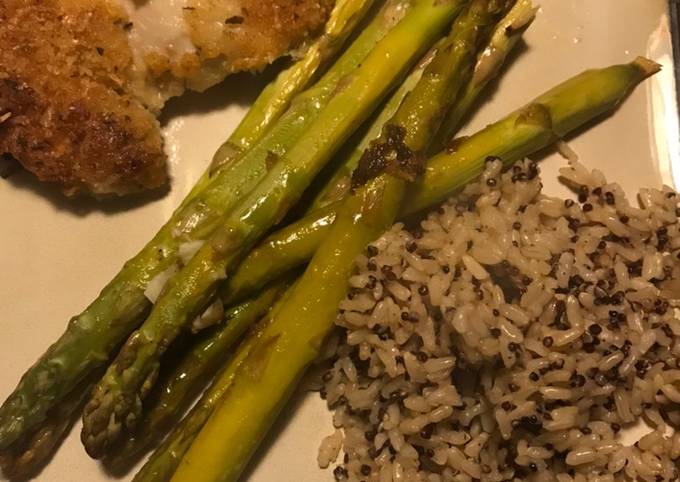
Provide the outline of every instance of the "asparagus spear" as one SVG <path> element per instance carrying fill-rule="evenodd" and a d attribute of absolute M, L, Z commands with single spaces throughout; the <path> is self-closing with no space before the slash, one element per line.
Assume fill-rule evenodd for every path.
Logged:
<path fill-rule="evenodd" d="M 313 93 L 297 97 L 286 121 L 277 123 L 277 133 L 266 125 L 275 122 L 276 110 L 253 111 L 247 125 L 260 124 L 263 128 L 251 139 L 241 131 L 235 143 L 250 143 L 259 146 L 260 162 L 229 162 L 229 167 L 218 170 L 200 192 L 194 191 L 156 235 L 135 257 L 130 260 L 85 311 L 71 319 L 67 330 L 25 374 L 14 391 L 0 408 L 0 449 L 4 449 L 21 437 L 27 437 L 32 429 L 45 420 L 47 412 L 52 408 L 83 379 L 107 362 L 111 354 L 139 323 L 151 305 L 143 293 L 149 281 L 180 261 L 179 248 L 184 242 L 205 238 L 225 211 L 233 205 L 233 199 L 239 196 L 266 171 L 265 161 L 267 152 L 291 143 L 314 117 L 344 76 L 352 72 L 381 37 L 391 29 L 395 13 L 406 8 L 407 0 L 391 0 L 390 4 L 377 16 L 339 60 L 318 83 Z M 281 110 L 306 83 L 340 47 L 340 40 L 350 34 L 367 1 L 340 0 L 332 17 L 335 23 L 328 26 L 326 33 L 332 40 L 327 41 L 320 63 L 305 57 L 278 81 L 289 88 L 274 89 L 264 94 L 265 100 L 278 102 Z M 217 159 L 232 156 L 226 147 L 216 155 Z"/>
<path fill-rule="evenodd" d="M 500 69 L 505 62 L 508 56 L 518 43 L 523 34 L 533 21 L 535 17 L 536 8 L 532 5 L 532 0 L 519 0 L 502 21 L 496 27 L 487 46 L 483 49 L 479 56 L 472 79 L 467 85 L 461 95 L 460 99 L 447 115 L 433 145 L 439 149 L 445 146 L 448 141 L 454 137 L 461 125 L 462 121 L 471 110 L 472 106 L 491 79 L 497 76 Z"/>
<path fill-rule="evenodd" d="M 246 330 L 267 313 L 272 305 L 290 285 L 289 280 L 285 279 L 268 288 L 255 297 L 227 310 L 222 323 L 201 333 L 195 343 L 181 358 L 168 375 L 160 380 L 155 389 L 156 396 L 152 401 L 153 405 L 145 414 L 133 435 L 112 453 L 106 463 L 111 467 L 127 467 L 153 443 L 160 439 L 179 418 L 187 406 L 214 375 L 225 360 L 230 349 L 241 337 Z"/>
<path fill-rule="evenodd" d="M 499 11 L 486 0 L 474 0 L 468 10 L 457 19 L 451 34 L 427 69 L 413 91 L 406 97 L 398 110 L 386 125 L 380 137 L 365 152 L 353 180 L 357 193 L 351 196 L 346 205 L 347 209 L 336 223 L 343 236 L 337 246 L 334 239 L 318 267 L 311 267 L 298 286 L 292 290 L 291 299 L 284 302 L 280 311 L 273 315 L 273 321 L 256 344 L 250 356 L 240 351 L 238 358 L 245 366 L 229 371 L 230 379 L 216 383 L 230 386 L 222 403 L 229 403 L 233 396 L 238 397 L 243 385 L 240 375 L 244 369 L 250 377 L 257 368 L 260 351 L 269 346 L 273 349 L 280 344 L 276 336 L 269 333 L 270 327 L 279 332 L 281 323 L 286 324 L 293 304 L 319 326 L 330 326 L 334 308 L 342 295 L 353 257 L 362 246 L 393 221 L 405 183 L 419 172 L 424 158 L 422 154 L 426 149 L 446 110 L 442 106 L 453 100 L 470 73 L 476 51 L 475 42 L 483 32 L 482 26 Z M 231 480 L 238 476 L 260 437 L 247 434 L 219 468 L 228 472 L 223 479 L 216 474 L 204 480 Z M 156 452 L 137 480 L 141 482 L 151 480 L 146 474 L 155 473 L 150 467 L 169 466 L 169 459 L 177 460 L 179 443 L 169 442 L 175 447 L 171 452 L 166 445 Z M 169 440 L 182 442 L 181 447 L 185 448 L 199 424 L 190 424 L 191 432 L 181 428 L 170 436 Z M 318 282 L 328 287 L 320 297 L 306 298 L 311 286 Z M 311 347 L 321 340 L 315 328 L 305 338 Z M 266 416 L 255 429 L 259 431 L 267 426 L 271 418 Z M 278 406 L 279 400 L 276 388 L 271 402 Z M 208 410 L 204 404 L 201 412 L 203 421 Z M 251 416 L 248 412 L 242 412 L 247 423 Z M 332 270 L 326 263 L 331 252 Z M 390 174 L 380 175 L 383 169 Z M 227 431 L 227 440 L 233 435 Z M 284 342 L 281 349 L 288 350 Z M 306 348 L 301 353 L 310 354 Z M 324 273 L 321 280 L 318 273 Z"/>
<path fill-rule="evenodd" d="M 367 117 L 393 84 L 407 71 L 409 67 L 434 41 L 463 5 L 462 1 L 419 0 L 400 22 L 383 38 L 329 101 L 316 120 L 290 149 L 276 162 L 258 185 L 239 203 L 181 271 L 167 285 L 144 324 L 132 334 L 97 386 L 84 410 L 81 440 L 92 457 L 102 456 L 113 441 L 117 440 L 123 430 L 134 426 L 141 411 L 141 402 L 154 382 L 159 366 L 159 358 L 182 329 L 210 300 L 218 284 L 260 237 L 284 216 L 288 208 L 294 204 L 318 172 L 358 125 Z"/>
<path fill-rule="evenodd" d="M 312 256 L 326 235 L 337 216 L 338 201 L 314 212 L 300 220 L 282 228 L 263 240 L 241 263 L 234 273 L 220 288 L 220 296 L 225 304 L 229 305 L 257 291 L 274 279 L 286 273 L 294 267 L 304 265 Z"/>
<path fill-rule="evenodd" d="M 424 175 L 409 188 L 409 203 L 403 206 L 402 215 L 412 214 L 444 200 L 454 192 L 480 175 L 484 161 L 489 155 L 501 158 L 506 166 L 552 144 L 592 119 L 612 112 L 639 83 L 660 70 L 660 66 L 649 59 L 639 57 L 630 63 L 611 66 L 607 68 L 586 71 L 562 83 L 502 120 L 489 126 L 459 145 L 453 153 L 444 152 L 430 159 Z M 511 142 L 498 142 L 510 138 Z"/>
<path fill-rule="evenodd" d="M 507 165 L 553 144 L 555 140 L 565 136 L 593 119 L 612 113 L 638 84 L 658 71 L 659 66 L 650 60 L 640 57 L 632 62 L 584 72 L 552 89 L 522 108 L 470 137 L 455 142 L 456 151 L 440 153 L 428 161 L 424 178 L 409 188 L 408 203 L 402 207 L 400 216 L 403 217 L 442 201 L 479 175 L 488 156 L 500 156 Z M 337 216 L 338 203 L 333 203 L 270 235 L 248 255 L 223 288 L 222 296 L 231 302 L 246 296 L 287 271 L 304 263 L 311 258 Z"/>

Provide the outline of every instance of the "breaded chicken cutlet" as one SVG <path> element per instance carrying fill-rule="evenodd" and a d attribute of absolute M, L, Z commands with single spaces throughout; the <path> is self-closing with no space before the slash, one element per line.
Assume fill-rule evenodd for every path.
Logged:
<path fill-rule="evenodd" d="M 186 89 L 202 91 L 237 71 L 258 70 L 303 44 L 321 30 L 334 0 L 2 0 L 0 4 L 0 154 L 12 157 L 41 180 L 58 183 L 65 194 L 89 193 L 95 195 L 123 194 L 161 187 L 167 182 L 166 162 L 157 116 L 168 98 L 179 95 Z"/>

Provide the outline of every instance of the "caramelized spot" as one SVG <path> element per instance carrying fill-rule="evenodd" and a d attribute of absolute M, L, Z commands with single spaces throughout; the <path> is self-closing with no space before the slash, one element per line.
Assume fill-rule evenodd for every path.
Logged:
<path fill-rule="evenodd" d="M 421 171 L 423 166 L 423 157 L 412 151 L 404 142 L 406 132 L 404 127 L 388 124 L 384 128 L 381 137 L 370 145 L 364 152 L 352 177 L 352 187 L 356 188 L 386 172 L 397 177 L 411 181 L 415 179 Z"/>

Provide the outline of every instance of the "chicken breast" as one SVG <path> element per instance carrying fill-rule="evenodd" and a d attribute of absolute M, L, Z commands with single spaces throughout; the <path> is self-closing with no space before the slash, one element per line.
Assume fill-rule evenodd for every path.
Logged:
<path fill-rule="evenodd" d="M 237 71 L 261 69 L 280 56 L 290 53 L 321 30 L 333 0 L 3 0 L 0 4 L 0 152 L 13 157 L 41 180 L 59 183 L 67 196 L 85 192 L 96 195 L 123 194 L 161 187 L 167 182 L 167 171 L 157 116 L 167 100 L 189 89 L 202 91 Z"/>

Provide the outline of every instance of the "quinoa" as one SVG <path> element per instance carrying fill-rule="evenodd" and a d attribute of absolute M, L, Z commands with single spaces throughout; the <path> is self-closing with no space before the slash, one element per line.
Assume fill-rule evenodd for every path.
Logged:
<path fill-rule="evenodd" d="M 330 370 L 325 374 L 323 393 L 334 414 L 334 425 L 343 431 L 344 462 L 335 467 L 344 480 L 374 482 L 514 481 L 601 482 L 624 480 L 678 481 L 677 461 L 680 456 L 680 436 L 674 433 L 680 422 L 680 325 L 675 309 L 680 293 L 680 231 L 677 194 L 668 188 L 639 190 L 639 205 L 630 205 L 619 185 L 607 182 L 602 173 L 572 161 L 560 171 L 562 180 L 573 189 L 579 202 L 544 196 L 536 164 L 525 160 L 503 173 L 499 159 L 490 159 L 481 178 L 410 229 L 397 223 L 356 260 L 357 272 L 349 281 L 353 292 L 340 304 L 340 336 Z"/>

